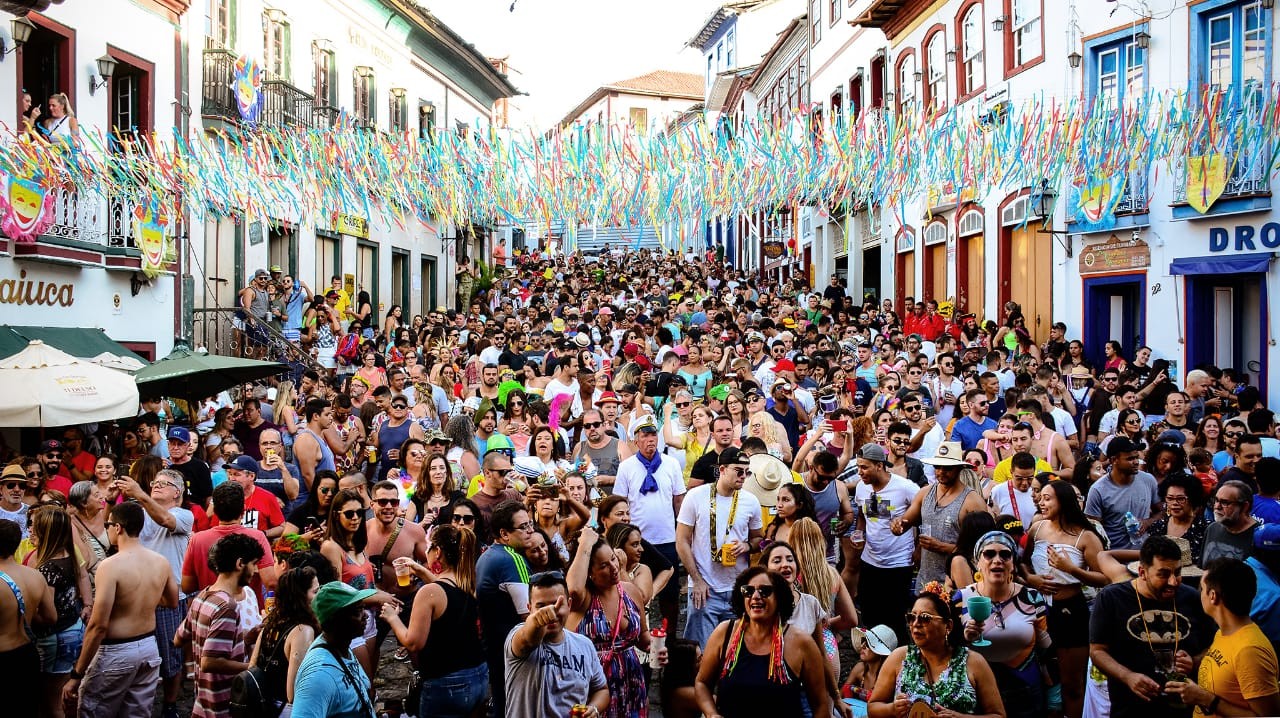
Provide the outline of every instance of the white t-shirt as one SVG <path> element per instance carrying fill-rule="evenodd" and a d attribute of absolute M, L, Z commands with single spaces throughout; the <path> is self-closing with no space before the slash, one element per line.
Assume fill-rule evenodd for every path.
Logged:
<path fill-rule="evenodd" d="M 1055 424 L 1056 431 L 1066 437 L 1070 437 L 1078 434 L 1074 419 L 1069 412 L 1059 407 L 1054 406 L 1051 411 Z"/>
<path fill-rule="evenodd" d="M 923 460 L 935 456 L 937 449 L 945 439 L 945 434 L 942 423 L 939 421 L 924 437 L 919 450 L 908 455 L 914 458 Z M 923 470 L 927 478 L 931 483 L 935 481 L 935 467 L 925 462 Z"/>
<path fill-rule="evenodd" d="M 756 497 L 747 491 L 739 491 L 736 510 L 733 509 L 733 496 L 720 496 L 714 493 L 715 483 L 708 483 L 687 491 L 677 520 L 681 525 L 693 527 L 692 553 L 697 571 L 713 592 L 731 591 L 738 574 L 749 566 L 749 554 L 740 556 L 735 567 L 725 567 L 718 558 L 711 555 L 711 537 L 713 530 L 719 547 L 730 541 L 747 542 L 751 529 L 759 530 L 763 527 L 761 505 Z M 716 503 L 716 527 L 710 526 L 711 498 L 714 494 Z"/>
<path fill-rule="evenodd" d="M 612 493 L 627 497 L 633 524 L 640 528 L 646 540 L 655 545 L 675 542 L 675 514 L 672 497 L 686 493 L 685 483 L 677 461 L 673 457 L 662 455 L 661 464 L 654 473 L 659 489 L 645 494 L 640 492 L 646 477 L 646 471 L 636 454 L 622 461 L 619 466 Z"/>
<path fill-rule="evenodd" d="M 502 347 L 491 345 L 483 350 L 480 355 L 481 361 L 485 364 L 499 364 L 499 360 L 502 352 Z"/>
<path fill-rule="evenodd" d="M 192 532 L 194 521 L 193 513 L 189 510 L 181 507 L 174 507 L 167 510 L 175 519 L 177 525 L 173 531 L 168 530 L 153 520 L 149 514 L 144 513 L 144 525 L 139 535 L 139 539 L 143 546 L 164 556 L 170 562 L 176 583 L 181 584 L 181 571 L 186 551 Z"/>
<path fill-rule="evenodd" d="M 890 474 L 890 478 L 883 489 L 875 491 L 871 485 L 863 481 L 858 482 L 855 489 L 854 500 L 858 511 L 865 518 L 864 531 L 866 541 L 862 556 L 862 562 L 878 568 L 897 568 L 911 565 L 915 541 L 915 529 L 911 529 L 898 536 L 893 535 L 890 527 L 891 521 L 904 515 L 920 488 L 914 483 L 901 476 Z"/>
<path fill-rule="evenodd" d="M 583 412 L 583 407 L 579 391 L 579 385 L 576 379 L 570 384 L 566 385 L 553 377 L 547 384 L 544 390 L 544 399 L 549 405 L 555 397 L 564 394 L 568 394 L 572 396 L 570 415 L 571 419 L 580 416 Z"/>
<path fill-rule="evenodd" d="M 954 378 L 948 382 L 940 378 L 928 381 L 926 384 L 932 394 L 939 424 L 944 426 L 949 424 L 956 411 L 955 402 L 943 406 L 943 397 L 948 391 L 958 398 L 964 394 L 964 384 L 959 378 Z"/>
<path fill-rule="evenodd" d="M 1116 431 L 1120 409 L 1112 409 L 1104 414 L 1099 423 L 1099 434 L 1114 434 Z M 1145 417 L 1139 412 L 1138 417 L 1143 420 L 1145 428 Z"/>
<path fill-rule="evenodd" d="M 1031 491 L 1021 492 L 1013 488 L 1013 481 L 1007 481 L 992 488 L 990 496 L 996 515 L 1006 514 L 1018 517 L 1025 525 L 1029 525 L 1031 519 L 1038 510 Z M 1013 511 L 1013 502 L 1010 492 L 1016 498 L 1018 511 Z"/>

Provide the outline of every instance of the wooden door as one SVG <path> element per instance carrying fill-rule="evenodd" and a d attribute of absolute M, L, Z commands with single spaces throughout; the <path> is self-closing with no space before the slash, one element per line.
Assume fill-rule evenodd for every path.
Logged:
<path fill-rule="evenodd" d="M 915 273 L 914 251 L 897 253 L 895 278 L 896 296 L 895 306 L 900 312 L 906 296 L 915 296 L 915 285 L 914 281 Z"/>
<path fill-rule="evenodd" d="M 984 237 L 979 234 L 961 239 L 962 243 L 957 281 L 958 293 L 957 303 L 961 312 L 971 312 L 976 314 L 980 320 L 984 320 L 984 276 L 985 272 L 984 257 Z"/>
<path fill-rule="evenodd" d="M 946 242 L 928 246 L 930 275 L 927 279 L 927 291 L 924 295 L 939 302 L 945 301 L 948 297 L 947 288 L 947 271 Z"/>
<path fill-rule="evenodd" d="M 1038 344 L 1047 338 L 1049 328 L 1053 321 L 1051 303 L 1052 271 L 1052 244 L 1037 237 L 1031 226 L 1009 230 L 1009 260 L 1010 298 L 1021 305 L 1027 329 Z"/>

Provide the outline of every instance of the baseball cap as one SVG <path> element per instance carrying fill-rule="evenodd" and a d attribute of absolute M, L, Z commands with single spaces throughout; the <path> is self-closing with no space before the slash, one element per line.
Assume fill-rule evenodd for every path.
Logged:
<path fill-rule="evenodd" d="M 1171 444 L 1177 446 L 1181 446 L 1187 442 L 1186 436 L 1182 431 L 1174 429 L 1169 429 L 1162 432 L 1157 439 L 1155 443 L 1166 444 Z"/>
<path fill-rule="evenodd" d="M 722 466 L 729 465 L 750 465 L 750 457 L 743 453 L 736 447 L 730 446 L 718 454 L 716 465 Z"/>
<path fill-rule="evenodd" d="M 452 440 L 442 432 L 436 429 L 426 432 L 426 444 L 443 443 L 452 443 Z"/>
<path fill-rule="evenodd" d="M 614 313 L 611 307 L 605 306 L 599 309 L 597 313 L 601 315 L 612 316 Z"/>
<path fill-rule="evenodd" d="M 852 629 L 855 645 L 860 642 L 865 642 L 869 649 L 874 653 L 881 656 L 889 656 L 898 646 L 897 637 L 893 630 L 886 625 L 880 624 L 868 629 L 856 628 Z"/>
<path fill-rule="evenodd" d="M 889 463 L 889 458 L 885 448 L 875 443 L 867 443 L 861 447 L 857 454 L 858 458 L 862 458 L 867 460 L 885 464 Z"/>
<path fill-rule="evenodd" d="M 269 277 L 269 272 L 265 269 L 260 268 L 255 271 L 254 276 L 255 279 L 260 278 L 265 278 Z"/>
<path fill-rule="evenodd" d="M 280 265 L 270 265 L 270 273 L 282 273 L 283 271 Z"/>
<path fill-rule="evenodd" d="M 167 439 L 171 441 L 177 441 L 185 444 L 191 442 L 191 435 L 189 430 L 181 426 L 174 426 L 169 429 L 167 433 Z"/>
<path fill-rule="evenodd" d="M 225 464 L 224 467 L 228 470 L 239 470 L 256 474 L 259 469 L 259 465 L 257 461 L 247 454 L 241 454 L 232 461 Z"/>
<path fill-rule="evenodd" d="M 51 451 L 62 451 L 64 447 L 61 442 L 55 439 L 50 439 L 42 442 L 40 449 L 40 453 L 47 453 Z"/>
<path fill-rule="evenodd" d="M 376 589 L 370 588 L 358 590 L 345 582 L 337 581 L 332 581 L 321 586 L 312 602 L 312 609 L 319 624 L 323 625 L 331 618 L 342 610 L 359 603 L 377 593 Z"/>
<path fill-rule="evenodd" d="M 774 366 L 774 372 L 789 371 L 795 371 L 795 364 L 790 360 L 785 358 L 776 362 Z"/>
<path fill-rule="evenodd" d="M 1280 524 L 1273 523 L 1271 524 L 1264 524 L 1256 529 L 1254 533 L 1254 548 L 1267 551 L 1280 551 Z"/>
<path fill-rule="evenodd" d="M 676 345 L 672 350 L 676 355 L 683 358 L 688 356 L 688 350 L 682 345 Z"/>

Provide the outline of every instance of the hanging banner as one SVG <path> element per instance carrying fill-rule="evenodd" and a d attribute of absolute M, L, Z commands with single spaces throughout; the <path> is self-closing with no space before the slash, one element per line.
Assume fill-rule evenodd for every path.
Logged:
<path fill-rule="evenodd" d="M 53 224 L 53 213 L 54 196 L 34 181 L 7 176 L 4 180 L 5 186 L 0 198 L 0 229 L 4 234 L 20 243 L 32 243 Z"/>
<path fill-rule="evenodd" d="M 1227 178 L 1227 168 L 1225 158 L 1222 154 L 1213 154 L 1187 158 L 1186 197 L 1188 204 L 1202 214 L 1206 213 L 1211 206 L 1220 198 L 1225 190 Z"/>
<path fill-rule="evenodd" d="M 1124 195 L 1124 187 L 1127 179 L 1122 173 L 1090 182 L 1087 186 L 1075 184 L 1072 188 L 1074 215 L 1072 219 L 1080 232 L 1093 232 L 1107 230 L 1115 226 L 1115 210 Z"/>
<path fill-rule="evenodd" d="M 155 202 L 134 208 L 134 230 L 135 242 L 141 253 L 142 272 L 149 278 L 154 278 L 162 272 L 166 257 L 166 242 L 165 231 L 169 220 L 160 212 Z"/>
<path fill-rule="evenodd" d="M 261 112 L 263 101 L 262 89 L 263 71 L 256 61 L 245 55 L 241 55 L 236 59 L 232 74 L 232 89 L 242 119 L 249 123 L 256 123 Z"/>

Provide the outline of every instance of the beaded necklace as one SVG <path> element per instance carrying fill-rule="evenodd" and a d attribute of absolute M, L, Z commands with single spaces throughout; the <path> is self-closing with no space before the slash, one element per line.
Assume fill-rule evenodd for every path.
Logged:
<path fill-rule="evenodd" d="M 769 680 L 784 685 L 790 684 L 790 678 L 783 662 L 784 650 L 784 643 L 782 623 L 780 617 L 772 630 L 771 645 L 767 675 Z M 722 678 L 728 676 L 736 667 L 745 642 L 745 629 L 748 622 L 746 618 L 740 618 L 735 625 L 724 654 L 725 658 L 720 676 Z"/>
<path fill-rule="evenodd" d="M 717 511 L 716 507 L 718 494 L 713 486 L 709 494 L 710 512 L 709 516 L 710 544 L 711 556 L 713 561 L 720 561 L 720 552 L 716 519 Z M 733 491 L 730 511 L 723 538 L 727 541 L 735 519 L 740 491 Z"/>

